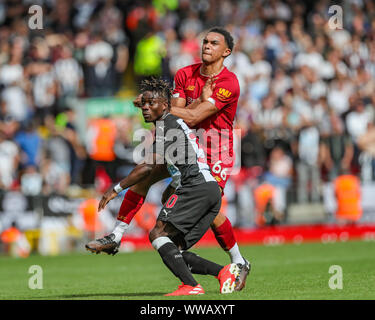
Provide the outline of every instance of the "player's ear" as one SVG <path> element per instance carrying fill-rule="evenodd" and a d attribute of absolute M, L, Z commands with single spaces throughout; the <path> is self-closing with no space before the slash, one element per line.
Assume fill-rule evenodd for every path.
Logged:
<path fill-rule="evenodd" d="M 231 54 L 231 50 L 228 48 L 226 48 L 223 54 L 223 57 L 226 58 L 227 57 Z"/>
<path fill-rule="evenodd" d="M 168 102 L 163 102 L 163 113 L 164 111 L 169 109 L 168 106 Z"/>

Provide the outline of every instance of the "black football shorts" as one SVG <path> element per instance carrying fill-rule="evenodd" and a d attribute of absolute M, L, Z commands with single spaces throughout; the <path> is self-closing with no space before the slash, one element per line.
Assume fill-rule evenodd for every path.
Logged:
<path fill-rule="evenodd" d="M 182 186 L 178 188 L 174 194 L 170 196 L 159 213 L 158 220 L 172 224 L 177 229 L 181 232 L 185 244 L 181 244 L 183 250 L 187 250 L 201 239 L 208 229 L 218 213 L 221 207 L 221 191 L 216 181 L 208 182 L 193 186 Z"/>

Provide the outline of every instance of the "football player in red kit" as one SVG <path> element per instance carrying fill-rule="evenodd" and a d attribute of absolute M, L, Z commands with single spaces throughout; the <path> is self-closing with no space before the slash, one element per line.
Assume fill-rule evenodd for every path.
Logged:
<path fill-rule="evenodd" d="M 231 54 L 233 47 L 233 39 L 229 32 L 219 27 L 215 27 L 209 30 L 203 40 L 202 49 L 202 62 L 179 69 L 175 76 L 171 113 L 184 120 L 189 127 L 196 129 L 199 133 L 203 133 L 204 147 L 208 164 L 223 193 L 224 188 L 234 163 L 233 144 L 233 124 L 240 92 L 238 81 L 236 75 L 228 70 L 223 63 L 225 58 Z M 131 187 L 126 193 L 118 214 L 117 223 L 112 233 L 103 238 L 92 241 L 85 246 L 88 250 L 98 253 L 102 251 L 114 255 L 118 250 L 121 239 L 131 220 L 141 207 L 151 185 L 170 176 L 178 176 L 175 172 L 167 170 L 166 166 L 158 165 L 153 171 L 149 177 L 140 183 Z M 232 262 L 239 266 L 241 271 L 236 282 L 234 290 L 239 291 L 245 286 L 246 279 L 251 269 L 250 264 L 241 254 L 235 239 L 230 220 L 220 212 L 216 217 L 211 226 L 217 240 L 222 248 L 229 253 Z M 102 198 L 113 199 L 121 190 L 116 186 L 107 191 Z M 172 194 L 177 185 L 174 180 L 163 195 L 163 200 L 169 199 L 167 195 Z M 135 101 L 135 105 L 140 106 L 141 95 Z"/>

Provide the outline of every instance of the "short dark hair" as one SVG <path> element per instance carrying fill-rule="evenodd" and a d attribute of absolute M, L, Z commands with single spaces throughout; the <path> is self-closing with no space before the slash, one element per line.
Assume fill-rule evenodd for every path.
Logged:
<path fill-rule="evenodd" d="M 156 78 L 152 77 L 154 78 L 143 80 L 140 85 L 140 89 L 142 93 L 148 91 L 156 93 L 161 97 L 165 98 L 166 99 L 168 103 L 168 107 L 170 107 L 171 100 L 172 94 L 172 89 L 169 83 L 161 78 Z"/>
<path fill-rule="evenodd" d="M 225 29 L 221 27 L 211 27 L 213 28 L 209 29 L 208 33 L 213 32 L 218 33 L 224 36 L 225 41 L 229 49 L 232 51 L 234 46 L 234 40 L 231 34 Z"/>

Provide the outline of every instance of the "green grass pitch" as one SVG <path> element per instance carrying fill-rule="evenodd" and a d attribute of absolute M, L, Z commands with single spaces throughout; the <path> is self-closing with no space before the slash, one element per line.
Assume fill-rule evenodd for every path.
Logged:
<path fill-rule="evenodd" d="M 375 242 L 349 241 L 351 242 L 323 244 L 319 243 L 289 244 L 278 246 L 241 246 L 242 253 L 251 260 L 253 267 L 245 288 L 240 292 L 224 295 L 218 293 L 219 286 L 217 280 L 211 276 L 196 275 L 196 278 L 206 291 L 205 295 L 193 297 L 177 297 L 178 299 L 199 300 L 212 300 L 301 299 L 305 300 L 324 299 L 375 299 Z M 76 299 L 85 300 L 90 299 L 161 300 L 172 300 L 177 298 L 162 296 L 175 290 L 180 283 L 167 269 L 155 251 L 139 251 L 132 253 L 123 253 L 112 256 L 91 254 L 86 252 L 52 257 L 33 255 L 26 259 L 18 259 L 0 256 L 0 299 Z M 215 248 L 203 248 L 192 250 L 203 257 L 222 264 L 229 264 L 229 258 L 219 247 Z M 43 270 L 43 289 L 33 289 L 28 288 L 29 278 L 34 275 L 28 272 L 31 265 L 40 265 Z M 343 289 L 331 290 L 328 284 L 331 276 L 335 275 L 328 272 L 331 265 L 339 265 L 342 269 Z"/>

